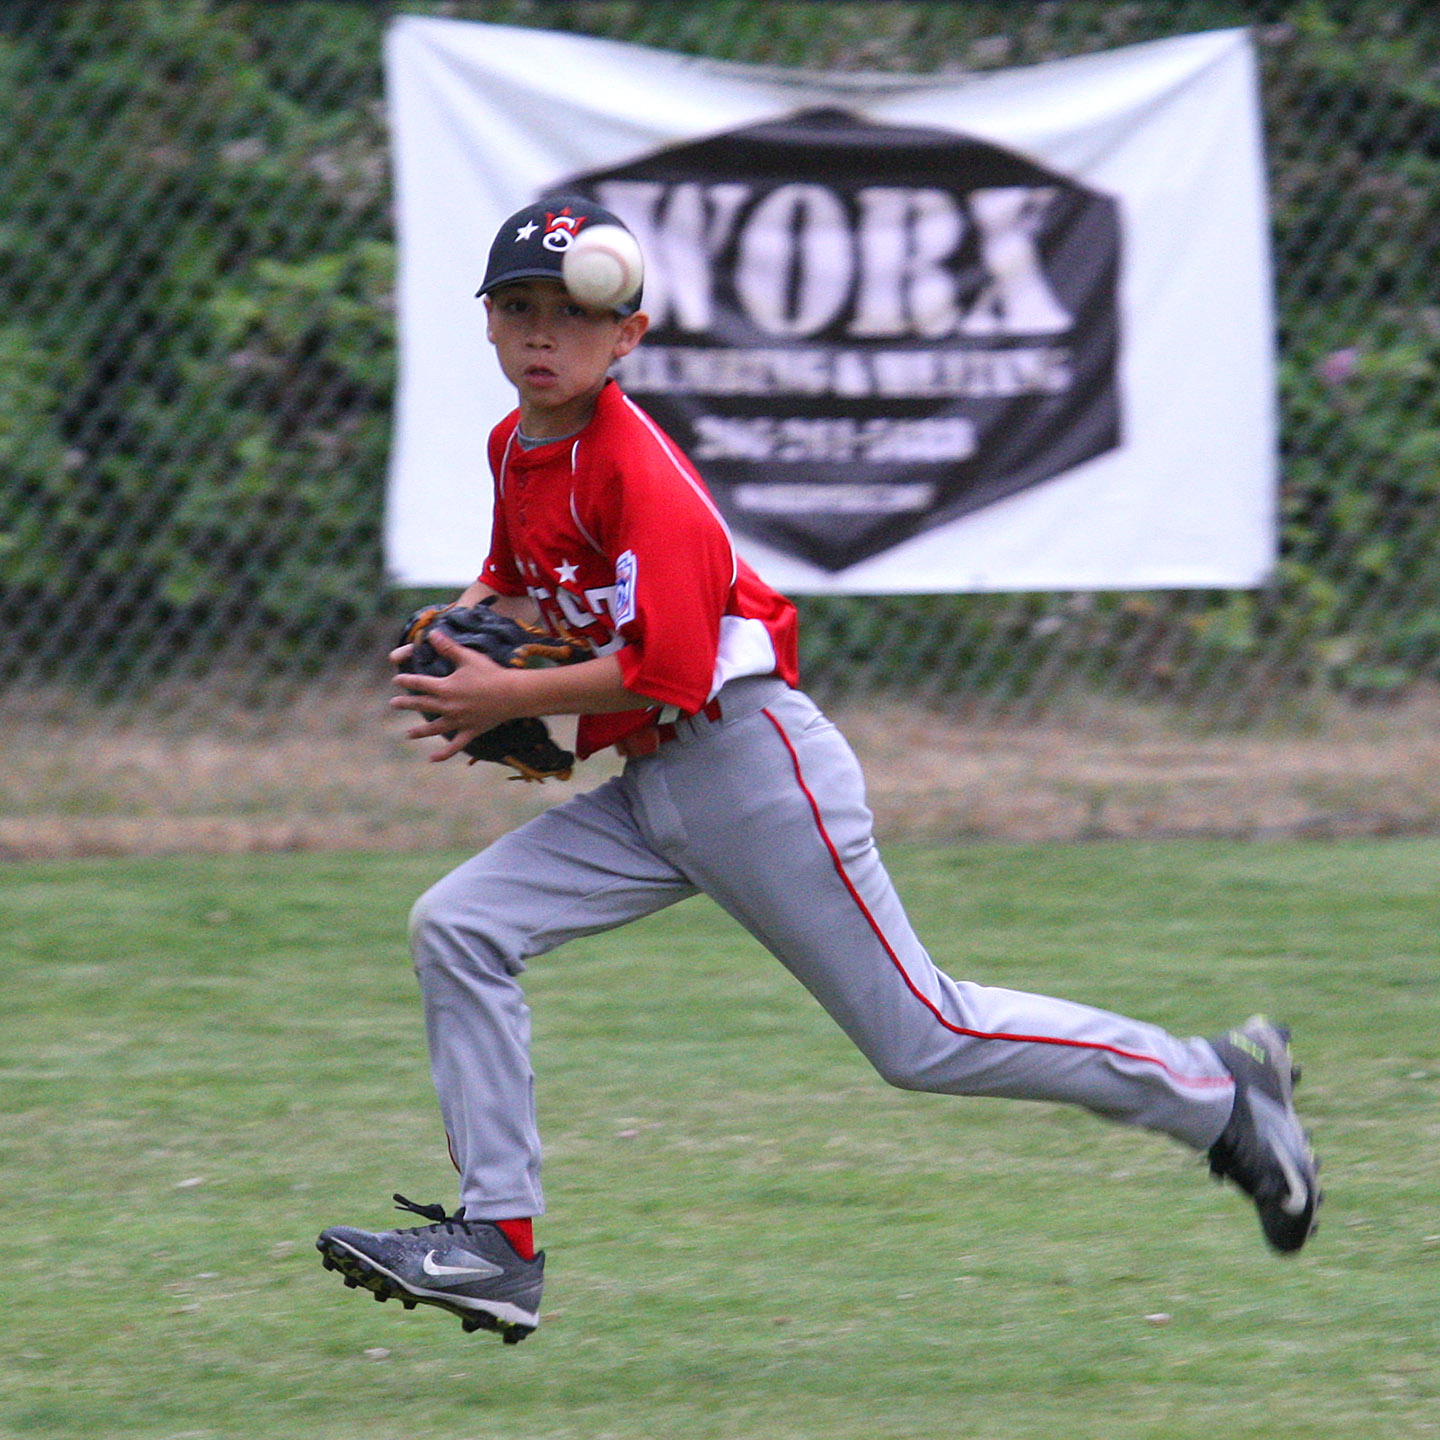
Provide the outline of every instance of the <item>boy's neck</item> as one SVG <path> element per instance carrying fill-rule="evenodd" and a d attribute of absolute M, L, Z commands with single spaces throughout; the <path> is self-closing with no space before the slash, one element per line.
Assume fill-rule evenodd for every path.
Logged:
<path fill-rule="evenodd" d="M 586 425 L 580 426 L 563 434 L 534 435 L 528 432 L 522 419 L 516 430 L 516 437 L 522 448 L 533 448 L 570 439 L 582 432 Z"/>
<path fill-rule="evenodd" d="M 525 440 L 546 442 L 563 439 L 579 433 L 589 424 L 594 415 L 599 396 L 599 391 L 585 398 L 585 403 L 566 405 L 556 410 L 544 409 L 536 410 L 522 404 L 520 408 L 519 431 Z"/>

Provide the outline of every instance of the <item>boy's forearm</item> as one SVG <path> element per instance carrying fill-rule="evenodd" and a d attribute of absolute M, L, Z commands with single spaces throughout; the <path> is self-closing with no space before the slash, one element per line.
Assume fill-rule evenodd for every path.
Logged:
<path fill-rule="evenodd" d="M 659 702 L 625 688 L 618 658 L 610 655 L 566 666 L 508 672 L 507 683 L 517 704 L 523 706 L 519 713 L 538 716 L 589 713 L 609 713 L 650 707 Z"/>
<path fill-rule="evenodd" d="M 503 595 L 478 578 L 468 586 L 451 604 L 456 608 L 474 606 L 491 597 L 495 597 L 494 608 L 499 613 L 526 624 L 535 624 L 539 619 L 538 607 L 529 595 L 513 596 Z"/>
<path fill-rule="evenodd" d="M 466 607 L 476 605 L 486 598 L 497 593 L 481 579 L 477 579 L 467 586 L 451 604 L 455 607 Z"/>

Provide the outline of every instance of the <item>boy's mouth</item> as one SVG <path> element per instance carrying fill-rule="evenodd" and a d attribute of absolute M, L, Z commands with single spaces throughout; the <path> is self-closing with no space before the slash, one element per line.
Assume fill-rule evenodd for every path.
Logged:
<path fill-rule="evenodd" d="M 554 380 L 556 376 L 556 372 L 547 366 L 537 364 L 525 367 L 524 376 L 527 380 L 544 382 Z"/>

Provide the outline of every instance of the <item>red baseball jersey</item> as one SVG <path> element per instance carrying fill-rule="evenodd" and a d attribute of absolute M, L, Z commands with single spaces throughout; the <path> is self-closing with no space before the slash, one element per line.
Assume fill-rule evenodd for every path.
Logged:
<path fill-rule="evenodd" d="M 671 439 L 610 380 L 601 391 L 594 414 L 580 434 L 529 448 L 518 441 L 518 409 L 494 428 L 488 446 L 496 494 L 491 549 L 479 579 L 502 595 L 531 595 L 551 628 L 583 637 L 598 655 L 616 654 L 626 686 L 684 714 L 695 714 L 728 680 L 748 675 L 777 675 L 792 686 L 798 684 L 797 619 L 793 604 L 762 581 L 736 553 L 728 528 L 697 472 Z M 657 708 L 579 717 L 577 751 L 583 758 L 658 718 Z"/>

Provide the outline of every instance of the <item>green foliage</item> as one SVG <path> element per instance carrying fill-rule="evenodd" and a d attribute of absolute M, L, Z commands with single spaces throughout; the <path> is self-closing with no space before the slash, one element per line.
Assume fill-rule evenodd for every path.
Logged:
<path fill-rule="evenodd" d="M 380 53 L 387 6 L 336 0 L 277 5 L 226 0 L 76 0 L 64 5 L 0 4 L 0 296 L 0 611 L 13 645 L 0 653 L 0 677 L 54 676 L 67 656 L 75 674 L 110 690 L 241 663 L 252 641 L 217 644 L 241 622 L 265 637 L 266 666 L 299 673 L 373 649 L 377 624 L 399 607 L 387 592 L 380 539 L 394 372 L 393 257 Z M 1190 30 L 1251 24 L 1260 49 L 1268 132 L 1281 354 L 1283 560 L 1272 584 L 1257 594 L 954 596 L 805 602 L 807 673 L 820 688 L 914 683 L 916 646 L 928 692 L 1040 704 L 1039 686 L 1109 689 L 1247 709 L 1272 691 L 1319 685 L 1384 698 L 1440 674 L 1440 325 L 1432 278 L 1440 261 L 1440 13 L 1421 3 L 1189 0 L 1181 4 L 815 3 L 478 0 L 407 9 L 510 24 L 541 25 L 749 62 L 873 70 L 979 69 L 1029 63 Z"/>
<path fill-rule="evenodd" d="M 1440 254 L 1440 90 L 1433 75 L 1440 20 L 1429 8 L 1332 7 L 1311 3 L 1295 7 L 1292 37 L 1272 56 L 1268 69 L 1273 208 L 1280 307 L 1284 451 L 1283 560 L 1279 581 L 1259 623 L 1284 639 L 1304 676 L 1361 695 L 1386 696 L 1440 672 L 1440 321 L 1432 280 Z"/>
<path fill-rule="evenodd" d="M 0 586 L 15 613 L 61 617 L 56 647 L 101 684 L 120 684 L 132 670 L 213 663 L 217 626 L 252 625 L 291 643 L 295 664 L 306 665 L 343 630 L 383 609 L 379 533 L 393 372 L 393 248 L 388 231 L 385 139 L 379 119 L 378 32 L 374 17 L 353 8 L 80 3 L 41 16 L 43 23 L 2 40 L 8 113 L 0 143 L 7 184 L 0 234 L 0 289 L 27 297 L 19 319 L 0 332 L 4 418 L 0 423 Z"/>

